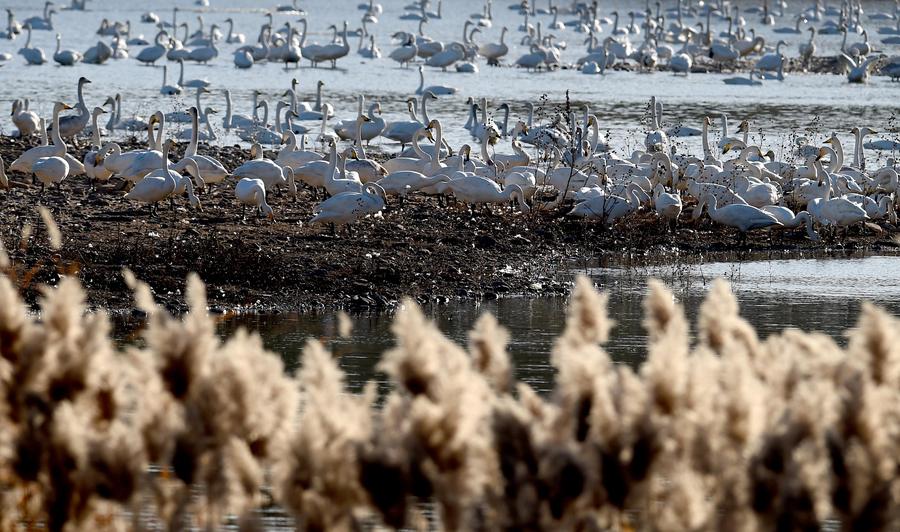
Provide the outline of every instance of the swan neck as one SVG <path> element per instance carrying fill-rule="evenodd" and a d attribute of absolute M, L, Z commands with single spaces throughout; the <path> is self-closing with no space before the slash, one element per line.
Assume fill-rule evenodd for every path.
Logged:
<path fill-rule="evenodd" d="M 326 174 L 326 178 L 330 181 L 333 180 L 334 174 L 337 168 L 337 157 L 336 146 L 332 144 L 330 149 L 329 160 L 329 169 Z"/>
<path fill-rule="evenodd" d="M 159 117 L 158 124 L 158 129 L 157 136 L 155 142 L 155 149 L 161 150 L 163 145 L 163 138 L 165 127 L 165 115 L 160 111 L 157 116 Z"/>
<path fill-rule="evenodd" d="M 59 118 L 60 111 L 56 110 L 53 115 L 53 128 L 52 137 L 53 145 L 57 147 L 57 151 L 61 156 L 65 154 L 67 148 L 66 145 L 61 137 L 59 127 L 60 129 L 60 116 Z"/>
<path fill-rule="evenodd" d="M 199 119 L 198 117 L 199 109 L 198 109 L 191 113 L 192 124 L 191 139 L 186 152 L 186 157 L 196 154 L 197 146 L 199 138 Z"/>
<path fill-rule="evenodd" d="M 92 144 L 99 147 L 101 142 L 100 137 L 100 133 L 98 123 L 98 119 L 99 115 L 95 113 L 92 116 Z"/>
<path fill-rule="evenodd" d="M 426 124 L 430 123 L 430 119 L 428 115 L 427 108 L 427 99 L 424 94 L 421 101 L 421 105 L 423 121 Z"/>

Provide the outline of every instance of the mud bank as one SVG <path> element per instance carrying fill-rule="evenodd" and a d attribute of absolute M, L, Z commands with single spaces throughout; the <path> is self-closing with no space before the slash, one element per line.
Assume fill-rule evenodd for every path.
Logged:
<path fill-rule="evenodd" d="M 675 233 L 667 232 L 652 213 L 640 212 L 612 228 L 564 216 L 567 209 L 553 211 L 537 208 L 525 215 L 504 206 L 472 211 L 462 205 L 441 205 L 436 198 L 414 197 L 401 204 L 393 198 L 381 216 L 353 226 L 351 236 L 341 229 L 335 237 L 329 227 L 307 225 L 317 201 L 310 190 L 301 188 L 297 198 L 272 194 L 270 200 L 276 215 L 275 222 L 242 216 L 229 180 L 201 194 L 202 211 L 190 210 L 183 199 L 176 200 L 174 210 L 161 205 L 159 218 L 150 218 L 146 207 L 126 200 L 115 179 L 93 189 L 83 176 L 65 180 L 60 189 L 49 189 L 42 195 L 27 175 L 10 174 L 11 189 L 0 193 L 4 207 L 0 213 L 0 235 L 14 262 L 15 275 L 28 301 L 35 302 L 40 283 L 55 283 L 61 273 L 77 273 L 88 290 L 91 306 L 128 311 L 133 301 L 120 272 L 127 267 L 152 286 L 158 299 L 174 310 L 182 310 L 184 278 L 195 270 L 208 283 L 212 311 L 282 311 L 329 307 L 362 308 L 390 307 L 407 294 L 423 301 L 567 293 L 572 269 L 605 260 L 628 259 L 630 264 L 662 259 L 693 260 L 711 253 L 839 253 L 896 250 L 895 227 L 889 224 L 852 229 L 847 237 L 828 235 L 820 242 L 810 242 L 802 231 L 756 232 L 740 243 L 737 233 L 705 220 L 690 222 L 691 206 L 687 206 Z M 64 236 L 61 251 L 51 250 L 37 208 L 41 204 L 51 209 Z M 247 158 L 246 152 L 235 147 L 200 149 L 233 168 Z M 18 140 L 0 140 L 0 153 L 8 164 L 24 149 Z M 22 239 L 26 226 L 32 226 L 30 238 Z"/>

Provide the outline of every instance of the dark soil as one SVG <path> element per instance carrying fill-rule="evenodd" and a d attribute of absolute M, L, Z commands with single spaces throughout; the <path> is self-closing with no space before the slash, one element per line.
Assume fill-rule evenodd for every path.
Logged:
<path fill-rule="evenodd" d="M 49 188 L 43 196 L 27 175 L 10 174 L 11 190 L 1 192 L 0 235 L 15 264 L 13 273 L 27 300 L 35 302 L 40 284 L 54 284 L 60 273 L 77 273 L 88 291 L 90 305 L 116 310 L 130 310 L 133 301 L 120 272 L 127 267 L 152 287 L 159 301 L 176 310 L 183 309 L 182 291 L 187 273 L 196 271 L 207 282 L 212 311 L 248 311 L 299 310 L 327 306 L 369 308 L 393 306 L 404 295 L 439 301 L 451 298 L 492 298 L 515 294 L 534 295 L 568 292 L 572 269 L 605 260 L 637 262 L 659 256 L 696 257 L 718 252 L 765 253 L 875 251 L 898 248 L 893 236 L 898 228 L 885 224 L 852 230 L 847 237 L 828 236 L 818 244 L 806 239 L 803 231 L 757 233 L 740 243 L 736 232 L 712 224 L 706 217 L 692 224 L 688 206 L 675 234 L 668 233 L 652 213 L 638 213 L 613 228 L 564 216 L 567 209 L 552 211 L 537 208 L 525 215 L 504 206 L 471 211 L 460 205 L 441 206 L 435 198 L 413 197 L 401 205 L 393 198 L 380 218 L 367 219 L 333 236 L 329 227 L 309 227 L 315 201 L 312 191 L 301 188 L 298 199 L 272 194 L 269 199 L 277 218 L 274 223 L 249 215 L 245 221 L 233 196 L 231 180 L 201 194 L 202 212 L 190 210 L 182 197 L 173 211 L 161 206 L 158 218 L 149 218 L 147 207 L 124 200 L 115 179 L 93 190 L 84 176 L 67 179 L 58 190 Z M 63 234 L 63 248 L 56 253 L 51 249 L 36 206 L 49 206 Z M 215 156 L 231 169 L 248 157 L 239 147 L 201 148 L 200 152 Z M 0 154 L 8 164 L 25 149 L 19 140 L 0 139 Z M 26 224 L 34 228 L 29 239 L 23 242 L 22 235 Z M 74 150 L 80 160 L 84 150 Z"/>

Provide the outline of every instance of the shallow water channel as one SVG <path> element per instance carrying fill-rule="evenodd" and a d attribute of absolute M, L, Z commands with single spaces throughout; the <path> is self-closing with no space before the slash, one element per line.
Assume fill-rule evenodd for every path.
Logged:
<path fill-rule="evenodd" d="M 695 322 L 699 307 L 714 278 L 722 276 L 731 282 L 740 302 L 742 315 L 749 320 L 763 337 L 789 327 L 827 333 L 843 344 L 845 331 L 855 325 L 862 300 L 872 300 L 895 315 L 900 314 L 900 256 L 864 256 L 856 258 L 795 258 L 783 260 L 757 260 L 635 267 L 601 266 L 584 270 L 601 289 L 609 293 L 610 314 L 617 322 L 608 350 L 617 362 L 638 366 L 645 356 L 645 333 L 641 326 L 643 297 L 647 278 L 652 276 L 665 280 L 685 306 L 691 323 Z M 371 313 L 352 315 L 353 331 L 347 339 L 338 337 L 336 316 L 330 312 L 317 313 L 237 316 L 223 321 L 218 328 L 225 335 L 240 327 L 259 331 L 269 349 L 282 354 L 288 370 L 293 371 L 299 366 L 303 345 L 309 338 L 317 338 L 338 354 L 351 387 L 357 391 L 369 379 L 384 383 L 385 376 L 374 369 L 382 352 L 394 346 L 391 331 L 392 313 Z M 465 345 L 471 326 L 482 313 L 491 312 L 510 330 L 512 339 L 510 348 L 517 378 L 544 392 L 552 387 L 553 372 L 548 360 L 553 340 L 563 328 L 567 298 L 547 297 L 534 299 L 513 298 L 490 301 L 453 301 L 449 303 L 425 305 L 425 311 L 452 340 Z"/>

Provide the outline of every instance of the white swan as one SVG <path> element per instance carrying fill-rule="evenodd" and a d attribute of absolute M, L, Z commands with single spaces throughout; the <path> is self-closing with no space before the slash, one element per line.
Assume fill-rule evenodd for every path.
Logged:
<path fill-rule="evenodd" d="M 682 201 L 680 195 L 667 192 L 663 184 L 659 182 L 654 189 L 653 200 L 654 207 L 661 220 L 666 221 L 674 225 L 682 211 Z"/>
<path fill-rule="evenodd" d="M 877 55 L 879 56 L 873 56 L 853 66 L 848 74 L 848 81 L 851 83 L 868 83 L 871 72 L 874 68 L 885 56 Z"/>
<path fill-rule="evenodd" d="M 635 184 L 631 183 L 626 188 L 624 197 L 613 195 L 602 195 L 594 196 L 576 205 L 568 214 L 591 219 L 597 219 L 606 224 L 611 224 L 637 210 L 641 205 L 640 188 Z"/>
<path fill-rule="evenodd" d="M 825 184 L 822 197 L 816 198 L 809 202 L 807 206 L 808 212 L 824 225 L 847 226 L 869 219 L 868 214 L 861 206 L 843 197 L 835 198 L 831 197 L 830 175 L 823 167 L 820 159 L 826 155 L 824 149 L 819 151 L 819 157 L 815 162 L 817 176 L 821 176 Z"/>
<path fill-rule="evenodd" d="M 317 205 L 314 209 L 314 215 L 310 220 L 310 225 L 330 223 L 334 225 L 344 225 L 352 223 L 371 214 L 376 214 L 383 210 L 385 205 L 385 192 L 377 183 L 370 183 L 365 186 L 362 192 L 348 192 L 334 196 Z"/>
<path fill-rule="evenodd" d="M 208 80 L 202 79 L 192 79 L 185 81 L 184 78 L 184 62 L 183 58 L 178 60 L 180 69 L 179 78 L 177 85 L 184 88 L 208 88 L 211 84 Z"/>
<path fill-rule="evenodd" d="M 274 211 L 270 205 L 266 202 L 266 190 L 264 182 L 260 179 L 250 178 L 242 178 L 237 183 L 234 190 L 236 199 L 242 206 L 242 218 L 244 215 L 244 210 L 247 205 L 252 205 L 262 214 L 267 217 L 270 221 L 274 221 Z"/>
<path fill-rule="evenodd" d="M 438 175 L 429 177 L 420 172 L 409 170 L 401 170 L 386 175 L 375 182 L 382 187 L 386 194 L 393 195 L 397 195 L 403 197 L 413 192 L 451 180 L 447 175 Z"/>
<path fill-rule="evenodd" d="M 45 189 L 45 185 L 60 184 L 69 173 L 69 165 L 67 161 L 64 157 L 52 156 L 54 157 L 46 157 L 38 159 L 32 166 L 32 171 L 41 183 L 41 194 L 43 194 Z"/>
<path fill-rule="evenodd" d="M 47 1 L 44 6 L 43 12 L 42 16 L 36 16 L 25 19 L 22 24 L 37 30 L 53 30 L 52 16 L 57 12 L 50 7 L 53 6 L 53 2 Z"/>
<path fill-rule="evenodd" d="M 752 230 L 782 225 L 775 217 L 768 213 L 750 205 L 735 204 L 718 207 L 716 197 L 711 194 L 702 194 L 699 204 L 695 208 L 693 215 L 694 220 L 698 219 L 703 213 L 703 208 L 707 207 L 710 218 L 718 223 L 738 229 L 742 234 Z"/>
<path fill-rule="evenodd" d="M 14 124 L 18 129 L 20 138 L 34 134 L 37 130 L 39 125 L 40 119 L 36 113 L 27 109 L 25 103 L 21 100 L 14 100 L 11 118 Z"/>
<path fill-rule="evenodd" d="M 174 146 L 174 142 L 170 138 L 164 144 L 159 168 L 151 172 L 139 181 L 135 185 L 124 197 L 130 200 L 149 203 L 151 216 L 156 215 L 156 204 L 172 196 L 177 193 L 179 186 L 183 186 L 187 193 L 192 207 L 199 208 L 199 201 L 195 194 L 190 179 L 182 176 L 170 168 L 168 157 L 168 153 Z"/>
<path fill-rule="evenodd" d="M 797 228 L 805 224 L 807 235 L 810 240 L 817 241 L 821 239 L 819 235 L 814 229 L 812 225 L 812 218 L 807 211 L 802 211 L 796 214 L 785 206 L 769 205 L 762 208 L 762 210 L 770 214 L 778 220 L 784 228 L 789 229 Z"/>
<path fill-rule="evenodd" d="M 201 63 L 206 64 L 218 56 L 219 51 L 216 45 L 217 38 L 217 34 L 213 33 L 211 36 L 211 40 L 210 45 L 192 49 L 187 56 L 187 59 Z"/>
<path fill-rule="evenodd" d="M 669 153 L 669 144 L 668 137 L 665 132 L 661 129 L 656 96 L 652 96 L 650 101 L 651 121 L 651 130 L 647 135 L 645 139 L 645 145 L 648 152 L 656 152 Z"/>
<path fill-rule="evenodd" d="M 254 143 L 251 147 L 251 153 L 252 159 L 244 163 L 233 171 L 232 175 L 238 179 L 246 177 L 255 179 L 259 179 L 263 181 L 267 190 L 272 190 L 281 185 L 287 185 L 290 192 L 296 197 L 296 193 L 295 174 L 290 166 L 282 167 L 273 161 L 264 158 L 262 148 L 258 143 Z"/>
<path fill-rule="evenodd" d="M 168 49 L 163 43 L 167 42 L 166 37 L 167 35 L 165 31 L 159 31 L 156 36 L 154 45 L 146 47 L 139 52 L 135 59 L 146 65 L 151 65 L 163 57 L 167 53 Z"/>
<path fill-rule="evenodd" d="M 407 100 L 407 106 L 410 120 L 406 121 L 398 121 L 387 124 L 382 133 L 384 137 L 401 143 L 401 148 L 413 141 L 414 135 L 424 125 L 418 120 L 414 109 L 415 99 L 411 98 Z"/>
<path fill-rule="evenodd" d="M 447 48 L 427 58 L 425 64 L 429 66 L 441 68 L 444 72 L 450 66 L 459 61 L 463 60 L 466 56 L 466 52 L 462 45 L 454 42 L 450 44 Z"/>
<path fill-rule="evenodd" d="M 236 68 L 243 69 L 247 69 L 252 67 L 255 62 L 252 55 L 249 51 L 243 50 L 239 50 L 234 52 L 234 64 Z"/>
<path fill-rule="evenodd" d="M 212 184 L 221 183 L 228 175 L 228 171 L 220 161 L 210 156 L 197 154 L 199 136 L 198 132 L 199 126 L 199 114 L 196 108 L 192 107 L 190 110 L 192 117 L 192 123 L 190 143 L 184 154 L 184 158 L 173 166 L 173 170 L 180 172 L 182 170 L 187 169 L 190 171 L 189 159 L 194 162 L 199 172 L 199 176 L 204 184 Z M 210 121 L 207 119 L 207 127 L 211 132 L 210 125 Z M 212 109 L 207 108 L 206 113 L 212 112 Z"/>
<path fill-rule="evenodd" d="M 523 189 L 519 185 L 511 184 L 502 189 L 495 181 L 476 175 L 469 175 L 439 183 L 434 187 L 439 194 L 448 194 L 468 204 L 503 203 L 516 200 L 522 213 L 530 212 L 530 208 L 526 203 Z"/>
<path fill-rule="evenodd" d="M 413 134 L 411 140 L 413 148 L 417 156 L 415 157 L 395 157 L 384 162 L 383 166 L 388 173 L 404 170 L 411 170 L 425 173 L 431 165 L 431 156 L 422 149 L 419 145 L 419 139 L 425 137 L 434 142 L 434 137 L 430 129 L 419 124 L 419 126 Z"/>
<path fill-rule="evenodd" d="M 102 107 L 95 107 L 92 113 L 92 134 L 91 149 L 85 153 L 83 161 L 85 169 L 85 173 L 91 180 L 100 181 L 106 181 L 111 177 L 112 173 L 103 164 L 98 164 L 97 159 L 101 144 L 100 128 L 98 122 L 99 115 L 107 113 Z"/>
<path fill-rule="evenodd" d="M 56 50 L 53 56 L 54 61 L 63 66 L 72 66 L 82 60 L 83 56 L 80 52 L 73 50 L 61 50 L 61 34 L 57 33 L 56 36 L 57 45 Z"/>
<path fill-rule="evenodd" d="M 30 46 L 32 34 L 32 29 L 30 25 L 25 27 L 28 33 L 26 42 L 23 48 L 19 49 L 18 53 L 23 56 L 29 65 L 41 65 L 46 62 L 46 58 L 44 52 L 41 48 Z"/>
<path fill-rule="evenodd" d="M 163 65 L 163 77 L 162 84 L 160 90 L 160 94 L 167 96 L 171 96 L 180 95 L 182 92 L 182 88 L 176 85 L 171 85 L 167 84 L 167 66 Z"/>
<path fill-rule="evenodd" d="M 381 134 L 385 130 L 386 124 L 384 120 L 381 116 L 381 104 L 376 102 L 370 105 L 365 120 L 358 119 L 351 121 L 344 121 L 338 124 L 334 127 L 335 131 L 342 140 L 355 140 L 357 136 L 361 136 L 361 140 L 370 141 Z"/>
<path fill-rule="evenodd" d="M 424 67 L 420 65 L 418 70 L 420 81 L 419 85 L 415 93 L 419 95 L 429 92 L 436 95 L 453 95 L 458 92 L 458 88 L 439 85 L 432 85 L 425 88 L 424 85 Z"/>
<path fill-rule="evenodd" d="M 29 149 L 12 162 L 9 167 L 10 171 L 18 172 L 27 174 L 32 172 L 32 167 L 36 161 L 42 158 L 53 157 L 65 157 L 67 147 L 59 133 L 59 114 L 64 110 L 72 109 L 72 107 L 60 102 L 55 102 L 53 109 L 53 122 L 56 126 L 52 132 L 52 144 L 44 146 L 40 146 Z"/>
<path fill-rule="evenodd" d="M 242 44 L 245 42 L 246 38 L 244 34 L 234 32 L 234 22 L 232 18 L 229 18 L 224 21 L 228 23 L 228 33 L 226 38 L 226 42 L 230 44 Z"/>
<path fill-rule="evenodd" d="M 418 50 L 414 37 L 410 35 L 406 39 L 402 45 L 395 49 L 389 54 L 389 58 L 397 62 L 402 66 L 408 66 L 411 61 L 417 56 Z"/>
<path fill-rule="evenodd" d="M 97 164 L 102 164 L 115 175 L 132 182 L 136 182 L 162 165 L 162 152 L 156 149 L 138 150 L 123 153 L 119 144 L 111 141 L 101 149 L 97 157 Z M 161 113 L 157 113 L 150 117 L 150 126 L 164 119 Z M 160 135 L 162 134 L 163 124 L 160 124 Z"/>

